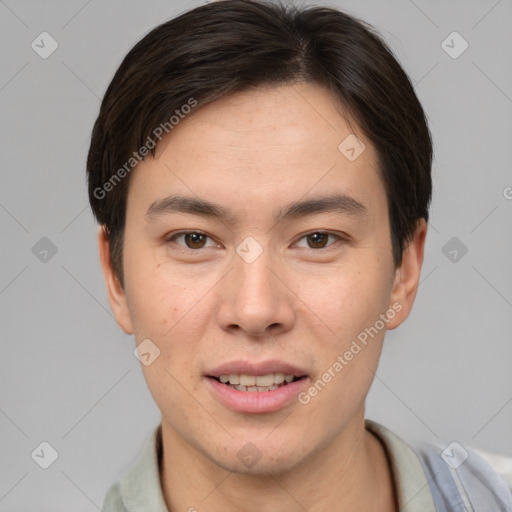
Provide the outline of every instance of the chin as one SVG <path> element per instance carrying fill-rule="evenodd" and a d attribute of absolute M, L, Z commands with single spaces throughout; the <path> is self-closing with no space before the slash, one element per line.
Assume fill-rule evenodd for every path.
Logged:
<path fill-rule="evenodd" d="M 291 446 L 286 449 L 281 445 L 278 451 L 268 446 L 263 450 L 259 450 L 252 442 L 247 442 L 240 448 L 233 448 L 234 456 L 226 457 L 224 453 L 212 457 L 210 453 L 209 457 L 216 465 L 228 471 L 239 474 L 258 476 L 276 476 L 294 470 L 301 462 L 304 458 L 306 454 L 302 453 L 297 449 Z M 231 452 L 231 447 L 227 449 Z"/>

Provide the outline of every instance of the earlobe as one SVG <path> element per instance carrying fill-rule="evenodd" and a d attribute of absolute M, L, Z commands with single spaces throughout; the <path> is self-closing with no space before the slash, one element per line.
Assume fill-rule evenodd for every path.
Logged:
<path fill-rule="evenodd" d="M 419 284 L 419 280 L 423 261 L 425 240 L 426 240 L 427 226 L 425 219 L 421 218 L 418 222 L 414 235 L 404 251 L 401 266 L 396 269 L 389 307 L 393 307 L 395 303 L 395 309 L 400 312 L 391 320 L 387 323 L 387 329 L 392 330 L 399 326 L 408 316 L 413 306 Z M 396 305 L 400 304 L 401 308 Z"/>
<path fill-rule="evenodd" d="M 112 267 L 110 256 L 110 245 L 105 226 L 100 226 L 98 230 L 98 242 L 100 262 L 106 286 L 109 303 L 118 324 L 123 331 L 127 334 L 133 334 L 133 328 L 128 306 L 125 292 L 118 277 Z"/>

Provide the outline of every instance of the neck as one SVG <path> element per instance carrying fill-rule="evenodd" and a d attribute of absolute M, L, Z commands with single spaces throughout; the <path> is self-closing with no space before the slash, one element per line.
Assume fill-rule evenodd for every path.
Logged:
<path fill-rule="evenodd" d="M 290 471 L 263 474 L 234 473 L 221 467 L 192 446 L 169 425 L 162 421 L 163 454 L 161 472 L 161 482 L 165 500 L 169 511 L 192 510 L 225 511 L 242 510 L 264 512 L 276 512 L 284 510 L 292 512 L 321 512 L 327 510 L 393 512 L 398 509 L 391 472 L 384 449 L 376 437 L 364 428 L 364 420 L 362 414 L 360 418 L 355 419 L 333 440 L 305 458 Z"/>

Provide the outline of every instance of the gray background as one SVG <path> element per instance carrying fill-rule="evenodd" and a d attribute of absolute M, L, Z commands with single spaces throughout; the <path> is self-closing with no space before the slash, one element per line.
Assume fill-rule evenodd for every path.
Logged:
<path fill-rule="evenodd" d="M 1 147 L 0 231 L 1 235 L 0 293 L 1 342 L 0 363 L 0 511 L 99 511 L 106 489 L 133 460 L 151 429 L 159 422 L 159 414 L 144 383 L 138 360 L 133 355 L 134 341 L 117 327 L 109 308 L 97 257 L 96 230 L 86 197 L 85 162 L 92 127 L 102 95 L 125 53 L 152 27 L 200 2 L 93 0 L 54 1 L 0 0 L 1 75 L 0 79 Z M 329 2 L 377 26 L 413 80 L 429 119 L 435 143 L 434 198 L 421 285 L 411 317 L 398 330 L 388 333 L 379 370 L 368 399 L 367 416 L 386 425 L 410 441 L 458 442 L 512 456 L 512 178 L 512 4 L 511 0 L 435 1 L 418 0 Z M 60 46 L 48 59 L 42 59 L 30 46 L 42 31 L 48 31 Z M 42 441 L 47 441 L 60 455 L 45 471 L 30 456 Z M 441 43 L 455 30 L 468 42 L 469 48 L 456 59 L 447 54 Z M 452 52 L 462 49 L 460 40 L 447 40 Z M 58 251 L 43 253 L 48 244 L 49 238 Z"/>

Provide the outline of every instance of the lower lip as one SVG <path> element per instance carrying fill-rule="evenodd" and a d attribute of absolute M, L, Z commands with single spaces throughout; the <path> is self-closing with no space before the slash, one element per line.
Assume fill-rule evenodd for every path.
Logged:
<path fill-rule="evenodd" d="M 306 377 L 293 382 L 289 383 L 274 390 L 261 392 L 257 391 L 253 392 L 245 392 L 237 390 L 210 377 L 205 377 L 212 391 L 216 398 L 225 406 L 237 412 L 246 413 L 268 413 L 278 411 L 291 403 L 301 391 L 305 389 L 309 379 Z"/>

